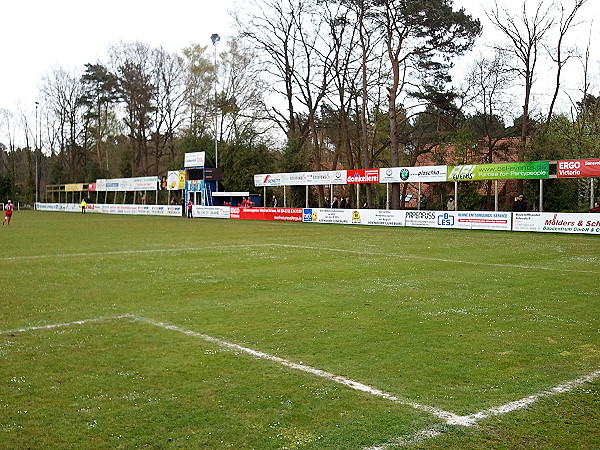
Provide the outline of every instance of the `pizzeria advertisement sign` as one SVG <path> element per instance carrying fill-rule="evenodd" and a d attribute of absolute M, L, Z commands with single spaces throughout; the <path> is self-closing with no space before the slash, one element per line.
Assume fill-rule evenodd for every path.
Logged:
<path fill-rule="evenodd" d="M 381 168 L 380 171 L 380 183 L 420 182 L 428 183 L 431 182 L 443 182 L 447 181 L 447 166 L 416 166 L 414 167 L 403 167 Z"/>
<path fill-rule="evenodd" d="M 487 180 L 527 179 L 544 179 L 549 177 L 549 165 L 548 161 L 537 161 L 535 162 L 522 162 L 498 164 L 484 164 L 470 165 L 448 166 L 448 174 L 447 181 L 464 181 Z"/>

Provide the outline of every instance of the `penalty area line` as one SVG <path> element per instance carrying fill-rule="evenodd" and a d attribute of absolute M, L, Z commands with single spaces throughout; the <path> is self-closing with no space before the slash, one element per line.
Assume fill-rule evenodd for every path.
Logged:
<path fill-rule="evenodd" d="M 498 416 L 526 408 L 541 399 L 556 395 L 570 392 L 582 386 L 587 383 L 591 383 L 600 377 L 600 369 L 589 374 L 553 387 L 542 392 L 496 407 L 486 409 L 476 413 L 464 416 L 457 416 L 451 421 L 447 421 L 447 426 L 463 426 L 467 427 L 476 426 L 478 421 L 494 416 Z M 409 436 L 402 436 L 388 442 L 363 448 L 363 450 L 386 450 L 390 448 L 401 447 L 408 447 L 439 436 L 450 429 L 438 426 L 433 426 L 429 428 L 421 430 Z"/>
<path fill-rule="evenodd" d="M 123 314 L 125 315 L 110 316 L 95 318 L 86 319 L 69 322 L 58 323 L 43 325 L 26 327 L 12 330 L 0 330 L 0 335 L 12 334 L 40 330 L 50 330 L 56 328 L 67 327 L 77 325 L 123 319 L 126 318 L 132 318 L 133 316 L 129 314 Z"/>
<path fill-rule="evenodd" d="M 461 418 L 458 415 L 432 406 L 424 405 L 404 399 L 354 380 L 303 364 L 302 362 L 298 363 L 233 343 L 201 333 L 185 329 L 181 327 L 141 316 L 131 316 L 132 319 L 136 320 L 160 327 L 167 330 L 174 331 L 193 337 L 199 338 L 211 343 L 236 351 L 245 353 L 255 358 L 271 361 L 286 367 L 307 373 L 345 386 L 355 390 L 363 392 L 403 405 L 411 407 L 417 410 L 431 414 L 447 423 L 453 423 Z"/>
<path fill-rule="evenodd" d="M 308 373 L 353 389 L 428 413 L 443 421 L 445 425 L 436 425 L 419 431 L 409 436 L 401 436 L 391 441 L 373 446 L 365 447 L 364 450 L 384 450 L 391 447 L 408 446 L 439 436 L 455 426 L 463 426 L 467 427 L 476 426 L 478 422 L 489 417 L 502 415 L 525 408 L 543 398 L 570 392 L 584 385 L 600 378 L 600 369 L 581 377 L 558 385 L 536 394 L 495 407 L 486 409 L 472 414 L 462 416 L 430 406 L 421 404 L 404 399 L 354 380 L 306 365 L 302 362 L 298 363 L 191 330 L 172 324 L 133 314 L 124 314 L 113 316 L 107 316 L 74 321 L 26 327 L 10 330 L 0 330 L 0 335 L 12 334 L 40 330 L 49 330 L 64 327 L 118 320 L 127 319 L 133 322 L 140 322 L 204 340 L 222 347 L 247 354 L 257 359 L 268 360 L 289 368 Z"/>

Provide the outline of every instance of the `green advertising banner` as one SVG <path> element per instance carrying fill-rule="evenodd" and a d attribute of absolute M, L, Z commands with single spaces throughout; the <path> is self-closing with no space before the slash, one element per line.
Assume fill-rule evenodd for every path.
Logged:
<path fill-rule="evenodd" d="M 486 180 L 528 179 L 539 179 L 548 178 L 549 174 L 549 161 L 537 161 L 535 162 L 520 162 L 512 163 L 490 164 L 463 165 L 455 166 L 448 166 L 448 172 L 447 181 L 453 181 Z"/>

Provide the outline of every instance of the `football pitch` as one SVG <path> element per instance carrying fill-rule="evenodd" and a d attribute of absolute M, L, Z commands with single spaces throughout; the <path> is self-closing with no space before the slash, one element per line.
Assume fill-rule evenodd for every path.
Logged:
<path fill-rule="evenodd" d="M 246 449 L 553 448 L 600 449 L 600 240 L 597 236 L 353 226 L 209 219 L 195 219 L 17 211 L 10 226 L 0 228 L 0 448 L 223 448 Z"/>

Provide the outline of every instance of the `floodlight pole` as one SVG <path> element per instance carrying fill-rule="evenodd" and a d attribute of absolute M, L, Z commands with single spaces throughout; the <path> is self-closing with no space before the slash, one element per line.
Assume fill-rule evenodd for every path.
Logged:
<path fill-rule="evenodd" d="M 216 45 L 220 40 L 220 36 L 216 33 L 211 35 L 211 40 L 213 44 L 214 48 L 214 71 L 215 69 L 214 78 L 214 99 L 215 103 L 214 107 L 215 109 L 214 116 L 214 128 L 215 150 L 215 168 L 218 168 L 218 138 L 217 133 L 218 125 L 217 102 L 217 54 Z M 216 181 L 216 191 L 218 191 L 218 181 Z"/>
<path fill-rule="evenodd" d="M 35 203 L 38 204 L 38 187 L 39 183 L 38 166 L 38 114 L 38 107 L 39 103 L 37 100 L 35 103 L 35 135 L 34 142 L 35 164 Z"/>

